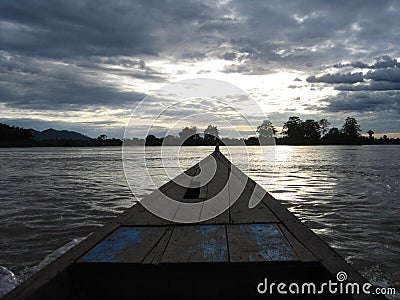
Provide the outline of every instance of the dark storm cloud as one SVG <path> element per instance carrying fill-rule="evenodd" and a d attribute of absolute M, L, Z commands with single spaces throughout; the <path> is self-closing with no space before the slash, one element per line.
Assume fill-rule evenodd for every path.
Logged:
<path fill-rule="evenodd" d="M 29 0 L 15 1 L 6 1 L 0 1 L 0 18 L 2 22 L 2 29 L 0 35 L 4 49 L 21 53 L 60 58 L 82 56 L 96 56 L 139 55 L 143 54 L 156 55 L 185 38 L 191 38 L 190 34 L 191 22 L 204 22 L 213 18 L 214 9 L 201 2 L 171 1 L 61 1 L 33 1 Z"/>
<path fill-rule="evenodd" d="M 93 106 L 118 106 L 131 104 L 143 98 L 143 94 L 135 92 L 124 92 L 119 90 L 111 84 L 101 84 L 98 79 L 95 73 L 83 72 L 80 67 L 67 64 L 63 64 L 21 57 L 14 59 L 0 55 L 0 101 L 10 107 L 32 109 L 47 110 L 78 109 L 82 107 Z"/>
<path fill-rule="evenodd" d="M 393 59 L 388 56 L 381 58 L 377 58 L 374 64 L 369 65 L 361 62 L 348 64 L 347 66 L 351 66 L 355 68 L 368 68 L 372 69 L 365 73 L 360 72 L 343 74 L 338 73 L 334 74 L 325 74 L 321 76 L 311 76 L 307 78 L 307 82 L 316 82 L 332 84 L 340 84 L 333 86 L 335 90 L 352 92 L 361 91 L 393 91 L 400 90 L 400 69 L 396 59 Z"/>
<path fill-rule="evenodd" d="M 386 82 L 372 82 L 367 84 L 349 85 L 340 85 L 335 87 L 335 90 L 344 91 L 379 91 L 400 90 L 400 83 Z"/>
<path fill-rule="evenodd" d="M 159 60 L 174 64 L 191 61 L 196 62 L 204 60 L 223 59 L 230 63 L 220 72 L 259 75 L 292 70 L 310 75 L 307 81 L 317 85 L 333 84 L 337 89 L 360 90 L 365 93 L 392 87 L 399 82 L 399 64 L 396 59 L 400 56 L 400 19 L 398 15 L 400 2 L 392 1 L 257 1 L 197 1 L 175 0 L 108 1 L 102 0 L 64 1 L 2 0 L 0 6 L 0 101 L 10 107 L 30 109 L 77 109 L 89 106 L 113 106 L 128 104 L 141 98 L 141 91 L 128 92 L 109 78 L 132 79 L 141 81 L 168 82 L 174 74 L 148 67 L 146 62 Z M 314 75 L 320 73 L 324 66 L 332 66 L 343 71 L 332 74 Z M 198 72 L 203 73 L 210 71 L 205 69 Z"/>
<path fill-rule="evenodd" d="M 315 77 L 317 76 L 311 76 L 307 78 L 307 82 L 314 83 L 327 83 L 331 84 L 348 83 L 352 83 L 363 82 L 363 75 L 361 72 L 353 73 L 349 73 L 351 72 L 343 74 L 338 73 L 334 74 L 326 74 L 321 76 Z"/>
<path fill-rule="evenodd" d="M 192 40 L 193 36 L 190 24 L 194 22 L 204 22 L 213 17 L 213 10 L 200 2 L 189 3 L 185 1 L 121 1 L 117 2 L 105 1 L 6 1 L 0 1 L 0 101 L 11 107 L 31 109 L 77 109 L 81 106 L 95 105 L 112 106 L 128 104 L 141 99 L 143 95 L 140 91 L 127 93 L 111 82 L 107 82 L 103 79 L 109 75 L 150 81 L 163 82 L 167 81 L 166 76 L 146 66 L 141 56 L 160 57 L 161 53 L 175 47 L 178 41 L 184 39 Z M 191 52 L 182 47 L 182 53 L 177 53 L 178 57 L 189 59 L 202 59 L 206 56 L 199 50 Z"/>
<path fill-rule="evenodd" d="M 396 16 L 398 9 L 398 3 L 388 2 L 377 3 L 372 1 L 361 2 L 357 1 L 335 3 L 328 1 L 289 2 L 285 1 L 257 1 L 250 4 L 245 1 L 234 1 L 234 6 L 240 14 L 246 20 L 244 29 L 238 32 L 246 32 L 246 36 L 241 38 L 236 35 L 232 42 L 239 46 L 244 46 L 256 57 L 262 61 L 276 61 L 283 65 L 304 69 L 305 64 L 318 66 L 329 61 L 333 63 L 338 60 L 357 58 L 371 59 L 385 51 L 389 53 L 398 53 L 396 39 L 399 33 L 394 29 L 399 27 L 399 21 Z M 367 49 L 367 51 L 357 51 Z"/>
<path fill-rule="evenodd" d="M 82 68 L 91 72 L 96 71 L 101 72 L 104 74 L 120 75 L 152 82 L 163 82 L 166 80 L 166 76 L 163 74 L 154 70 L 146 65 L 145 61 L 140 59 L 131 59 L 115 57 L 116 58 L 90 57 L 85 59 L 79 58 L 73 61 L 63 60 L 68 64 L 72 66 L 76 66 Z"/>
<path fill-rule="evenodd" d="M 237 53 L 233 52 L 228 52 L 223 55 L 224 60 L 227 60 L 232 61 L 236 59 L 237 57 Z"/>
<path fill-rule="evenodd" d="M 400 63 L 395 59 L 387 55 L 386 55 L 379 57 L 375 58 L 375 62 L 371 64 L 365 63 L 360 61 L 356 62 L 346 63 L 345 64 L 341 63 L 333 65 L 333 67 L 338 68 L 350 67 L 357 68 L 378 69 L 387 68 L 391 68 L 400 67 Z"/>
<path fill-rule="evenodd" d="M 341 92 L 337 95 L 328 97 L 323 100 L 328 104 L 323 108 L 324 111 L 333 112 L 349 111 L 362 113 L 369 112 L 380 112 L 384 111 L 396 113 L 400 113 L 400 91 L 391 91 L 385 92 L 375 91 L 373 92 L 361 92 L 353 93 Z"/>
<path fill-rule="evenodd" d="M 206 54 L 198 51 L 193 51 L 195 52 L 190 52 L 184 53 L 182 54 L 182 58 L 186 59 L 195 60 L 201 60 L 205 58 L 206 56 Z"/>
<path fill-rule="evenodd" d="M 271 73 L 274 71 L 255 64 L 247 63 L 248 64 L 243 64 L 226 66 L 222 71 L 224 73 L 240 73 L 244 75 L 261 75 Z"/>
<path fill-rule="evenodd" d="M 223 55 L 227 53 L 234 53 L 239 56 L 244 55 L 258 63 L 273 66 L 277 64 L 299 68 L 312 65 L 317 66 L 343 59 L 356 58 L 370 59 L 377 56 L 378 47 L 388 53 L 397 52 L 398 31 L 389 29 L 399 28 L 400 23 L 397 17 L 398 2 L 353 1 L 340 3 L 325 1 L 309 1 L 300 3 L 296 1 L 231 1 L 220 3 L 213 1 L 58 1 L 5 0 L 0 2 L 0 19 L 2 23 L 0 34 L 3 49 L 33 55 L 60 58 L 83 56 L 153 55 L 157 56 L 168 54 L 176 58 L 187 58 L 202 59 L 209 56 L 224 57 L 229 60 L 234 59 L 233 55 Z M 368 49 L 369 51 L 354 51 L 354 47 Z"/>
<path fill-rule="evenodd" d="M 366 79 L 370 79 L 376 81 L 383 81 L 400 83 L 400 68 L 390 68 L 388 69 L 382 69 L 374 71 L 370 71 L 364 76 Z"/>

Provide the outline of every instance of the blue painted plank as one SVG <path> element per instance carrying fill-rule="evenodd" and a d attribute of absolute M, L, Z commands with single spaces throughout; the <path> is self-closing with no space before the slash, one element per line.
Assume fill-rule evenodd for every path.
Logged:
<path fill-rule="evenodd" d="M 130 262 L 141 262 L 145 256 L 155 245 L 166 230 L 166 227 L 120 227 L 93 248 L 78 261 L 81 262 L 111 262 L 115 263 Z"/>
<path fill-rule="evenodd" d="M 196 229 L 197 234 L 202 237 L 202 239 L 197 246 L 198 249 L 194 248 L 193 251 L 200 250 L 203 254 L 204 261 L 217 262 L 227 261 L 227 249 L 226 234 L 224 226 L 220 225 L 201 225 Z"/>
<path fill-rule="evenodd" d="M 272 224 L 249 224 L 227 225 L 228 239 L 224 225 L 201 225 L 179 226 L 175 227 L 160 262 L 219 262 L 238 261 L 285 261 L 298 260 L 297 256 L 277 225 Z M 145 256 L 156 246 L 168 227 L 120 227 L 93 248 L 78 261 L 81 262 L 88 262 L 139 263 L 143 261 Z M 229 243 L 229 252 L 228 254 L 227 239 Z"/>
<path fill-rule="evenodd" d="M 252 262 L 267 261 L 296 261 L 298 258 L 291 246 L 276 224 L 270 223 L 263 224 L 252 224 L 230 225 L 227 227 L 230 256 L 230 260 L 233 262 L 241 262 L 248 261 Z"/>
<path fill-rule="evenodd" d="M 175 227 L 172 236 L 162 257 L 161 262 L 169 263 L 180 262 L 228 262 L 228 255 L 225 225 L 197 225 L 195 226 L 183 226 Z"/>

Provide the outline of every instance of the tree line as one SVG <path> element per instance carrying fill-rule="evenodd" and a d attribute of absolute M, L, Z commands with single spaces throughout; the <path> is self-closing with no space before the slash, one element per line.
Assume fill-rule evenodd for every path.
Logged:
<path fill-rule="evenodd" d="M 351 117 L 346 118 L 341 128 L 334 127 L 330 127 L 330 122 L 326 119 L 322 119 L 317 121 L 310 119 L 304 121 L 296 116 L 292 116 L 283 124 L 282 131 L 283 138 L 277 140 L 279 144 L 361 144 L 376 144 L 389 143 L 396 144 L 400 143 L 400 139 L 389 139 L 385 134 L 382 138 L 377 139 L 373 136 L 375 132 L 371 129 L 367 131 L 368 137 L 361 135 L 362 130 L 356 119 Z"/>
<path fill-rule="evenodd" d="M 144 142 L 146 146 L 176 145 L 191 146 L 200 146 L 198 145 L 207 146 L 211 146 L 217 144 L 215 143 L 223 144 L 223 143 L 219 136 L 219 130 L 216 126 L 209 124 L 203 132 L 203 136 L 200 135 L 196 126 L 188 126 L 183 128 L 178 134 L 178 136 L 168 135 L 162 138 L 158 138 L 153 135 L 148 135 Z M 124 142 L 127 143 L 127 141 Z"/>
<path fill-rule="evenodd" d="M 378 139 L 374 137 L 374 131 L 370 129 L 366 132 L 369 136 L 361 136 L 361 129 L 356 119 L 349 117 L 346 118 L 341 128 L 331 127 L 327 119 L 322 119 L 318 121 L 308 119 L 304 121 L 297 116 L 292 116 L 284 123 L 280 132 L 276 128 L 270 120 L 265 120 L 257 127 L 256 136 L 252 136 L 245 139 L 240 139 L 220 137 L 220 131 L 217 126 L 210 124 L 204 129 L 203 134 L 200 134 L 196 126 L 185 126 L 178 134 L 178 136 L 169 135 L 159 138 L 154 135 L 150 134 L 144 139 L 138 138 L 127 138 L 123 141 L 125 145 L 136 145 L 159 146 L 163 145 L 204 146 L 211 146 L 217 143 L 221 145 L 257 145 L 264 144 L 263 140 L 273 141 L 278 145 L 320 145 L 361 144 L 400 144 L 400 138 L 390 138 L 385 135 Z M 63 147 L 76 146 L 122 146 L 123 140 L 114 138 L 110 139 L 103 134 L 96 138 L 88 138 L 84 140 L 61 139 L 35 140 L 31 130 L 0 123 L 0 147 L 24 147 L 47 146 Z"/>
<path fill-rule="evenodd" d="M 356 144 L 360 143 L 361 129 L 356 119 L 355 118 L 347 117 L 341 129 L 335 127 L 329 128 L 330 124 L 327 119 L 322 119 L 317 121 L 310 119 L 303 121 L 298 116 L 294 116 L 284 123 L 282 131 L 284 142 L 299 143 L 316 143 L 339 144 Z"/>
<path fill-rule="evenodd" d="M 216 143 L 228 145 L 256 145 L 265 144 L 262 140 L 274 140 L 277 145 L 315 145 L 358 144 L 400 144 L 400 139 L 389 139 L 386 135 L 379 139 L 375 139 L 373 135 L 375 131 L 367 130 L 369 137 L 361 136 L 361 129 L 356 119 L 351 117 L 346 118 L 342 128 L 330 127 L 330 123 L 327 119 L 323 119 L 316 121 L 312 119 L 308 119 L 304 121 L 297 116 L 292 116 L 284 123 L 280 132 L 276 128 L 270 120 L 264 120 L 257 128 L 256 135 L 245 139 L 221 138 L 219 135 L 219 129 L 215 126 L 210 124 L 204 131 L 204 134 L 201 136 L 196 126 L 188 126 L 183 128 L 178 134 L 178 136 L 169 135 L 159 138 L 151 134 L 144 139 L 125 139 L 125 145 L 145 145 L 150 146 L 173 145 L 195 146 L 204 145 L 215 145 Z"/>

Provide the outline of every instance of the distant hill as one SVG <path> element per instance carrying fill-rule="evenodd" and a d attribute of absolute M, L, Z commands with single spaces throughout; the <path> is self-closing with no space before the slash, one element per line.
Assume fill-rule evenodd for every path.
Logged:
<path fill-rule="evenodd" d="M 87 136 L 73 131 L 62 130 L 48 129 L 47 129 L 43 131 L 38 131 L 33 129 L 29 129 L 29 130 L 32 134 L 32 138 L 37 141 L 54 140 L 75 140 L 88 141 L 92 139 Z"/>
<path fill-rule="evenodd" d="M 39 131 L 32 129 L 26 129 L 5 124 L 0 123 L 0 147 L 79 147 L 90 146 L 94 147 L 99 146 L 122 146 L 122 140 L 113 138 L 109 139 L 104 135 L 100 135 L 98 138 L 94 139 L 80 133 L 72 131 L 49 129 L 43 131 Z"/>

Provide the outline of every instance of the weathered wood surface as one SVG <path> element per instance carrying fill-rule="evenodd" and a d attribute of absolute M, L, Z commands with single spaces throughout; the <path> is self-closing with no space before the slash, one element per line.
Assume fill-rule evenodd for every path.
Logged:
<path fill-rule="evenodd" d="M 141 263 L 145 257 L 158 243 L 167 230 L 167 227 L 137 227 L 120 227 L 113 232 L 100 243 L 95 246 L 91 251 L 83 256 L 78 262 L 108 262 Z"/>
<path fill-rule="evenodd" d="M 228 262 L 228 253 L 226 235 L 226 230 L 224 225 L 196 225 L 194 226 L 179 226 L 174 228 L 174 231 L 164 252 L 160 263 L 202 262 Z"/>
<path fill-rule="evenodd" d="M 229 245 L 230 262 L 254 262 L 277 261 L 297 261 L 298 257 L 276 224 L 267 224 L 251 224 L 231 225 L 227 226 L 228 239 Z"/>
<path fill-rule="evenodd" d="M 296 248 L 292 246 L 276 223 L 253 223 L 251 224 L 233 224 L 229 225 L 219 224 L 171 226 L 123 226 L 119 228 L 98 244 L 81 258 L 77 263 L 176 263 L 241 262 L 299 261 L 299 257 L 305 256 L 302 252 L 296 254 Z M 307 261 L 319 261 L 315 258 L 310 255 Z"/>

